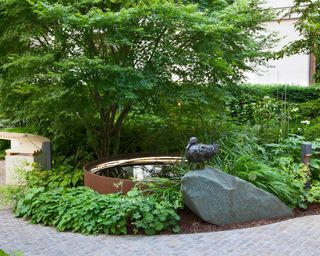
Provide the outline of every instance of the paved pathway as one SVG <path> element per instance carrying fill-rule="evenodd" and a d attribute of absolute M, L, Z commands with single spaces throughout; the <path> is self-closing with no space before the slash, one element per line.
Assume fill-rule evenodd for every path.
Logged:
<path fill-rule="evenodd" d="M 320 215 L 316 216 L 307 216 L 265 226 L 245 229 L 228 231 L 182 235 L 140 236 L 107 236 L 103 235 L 95 236 L 86 236 L 79 234 L 64 232 L 57 232 L 54 228 L 37 225 L 33 225 L 21 219 L 15 219 L 10 210 L 0 210 L 0 248 L 9 251 L 16 250 L 24 252 L 24 256 L 108 256 L 127 255 L 132 256 L 136 255 L 143 256 L 155 255 L 160 256 L 178 255 L 195 256 L 201 255 L 206 256 L 210 255 L 223 256 L 233 255 L 237 256 L 246 255 L 262 256 L 279 255 L 316 256 L 320 255 Z"/>

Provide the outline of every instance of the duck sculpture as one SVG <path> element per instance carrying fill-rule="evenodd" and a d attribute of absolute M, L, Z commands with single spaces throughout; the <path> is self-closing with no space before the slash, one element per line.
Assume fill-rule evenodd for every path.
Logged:
<path fill-rule="evenodd" d="M 206 144 L 198 143 L 198 139 L 195 137 L 191 137 L 187 146 L 185 155 L 188 161 L 197 163 L 198 162 L 203 162 L 210 159 L 211 158 L 218 152 L 218 145 L 216 144 Z"/>

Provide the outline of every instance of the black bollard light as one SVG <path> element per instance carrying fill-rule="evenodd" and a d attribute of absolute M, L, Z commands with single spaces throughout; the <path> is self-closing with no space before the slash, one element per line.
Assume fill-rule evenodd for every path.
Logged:
<path fill-rule="evenodd" d="M 301 160 L 305 165 L 309 165 L 311 160 L 312 152 L 312 144 L 310 143 L 303 143 L 301 147 Z M 305 189 L 310 189 L 311 185 L 311 181 L 310 179 L 306 181 L 305 185 Z"/>
<path fill-rule="evenodd" d="M 301 161 L 305 164 L 309 164 L 311 159 L 312 153 L 312 144 L 310 143 L 303 143 L 301 149 Z"/>

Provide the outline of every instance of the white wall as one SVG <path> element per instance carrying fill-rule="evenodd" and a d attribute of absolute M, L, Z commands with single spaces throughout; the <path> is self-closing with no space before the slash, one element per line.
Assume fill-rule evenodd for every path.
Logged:
<path fill-rule="evenodd" d="M 282 8 L 289 7 L 293 6 L 294 2 L 293 0 L 269 0 L 264 4 L 263 5 L 263 6 L 275 8 Z"/>
<path fill-rule="evenodd" d="M 245 81 L 249 83 L 264 84 L 286 84 L 305 85 L 303 86 L 309 85 L 309 69 L 310 55 L 293 55 L 295 56 L 286 57 L 282 59 L 278 60 L 273 60 L 268 62 L 269 67 L 259 67 L 257 72 L 251 73 L 246 73 L 247 80 Z M 278 50 L 289 43 L 298 39 L 299 38 L 299 34 L 294 28 L 295 19 L 291 20 L 283 20 L 279 23 L 278 21 L 271 21 L 266 24 L 267 31 L 274 31 L 279 33 L 281 40 L 278 44 L 273 50 Z M 283 0 L 279 1 L 273 0 L 271 2 L 278 6 L 282 5 L 282 7 L 292 1 Z"/>

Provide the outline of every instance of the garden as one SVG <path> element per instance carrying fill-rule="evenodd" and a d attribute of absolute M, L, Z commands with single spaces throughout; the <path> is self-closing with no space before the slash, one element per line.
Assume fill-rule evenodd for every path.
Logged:
<path fill-rule="evenodd" d="M 181 188 L 181 179 L 200 166 L 184 161 L 174 164 L 157 174 L 136 182 L 128 193 L 100 194 L 84 185 L 84 165 L 98 159 L 105 159 L 124 154 L 175 154 L 184 157 L 186 145 L 190 137 L 196 136 L 202 142 L 219 144 L 219 152 L 204 164 L 239 178 L 272 195 L 294 211 L 294 216 L 317 212 L 320 208 L 320 86 L 316 84 L 306 87 L 287 85 L 248 85 L 243 83 L 244 73 L 272 58 L 307 50 L 318 56 L 316 36 L 294 43 L 275 54 L 268 50 L 277 39 L 275 35 L 264 34 L 262 24 L 274 15 L 269 9 L 261 9 L 257 0 L 238 1 L 224 0 L 207 1 L 135 0 L 88 0 L 74 1 L 0 0 L 0 127 L 3 131 L 38 134 L 52 139 L 53 169 L 44 171 L 35 165 L 31 171 L 21 173 L 25 181 L 21 186 L 0 186 L 0 202 L 11 206 L 16 217 L 21 217 L 31 222 L 55 227 L 58 231 L 69 231 L 87 234 L 145 234 L 198 232 L 222 228 L 204 222 L 187 208 Z M 297 26 L 306 35 L 319 33 L 303 22 L 315 7 L 311 5 Z M 313 151 L 311 159 L 308 163 L 301 162 L 301 144 L 311 143 Z M 4 158 L 8 143 L 0 141 L 0 157 Z M 305 1 L 296 1 L 294 12 L 306 10 L 297 8 Z M 192 223 L 198 223 L 200 228 L 184 229 Z"/>

